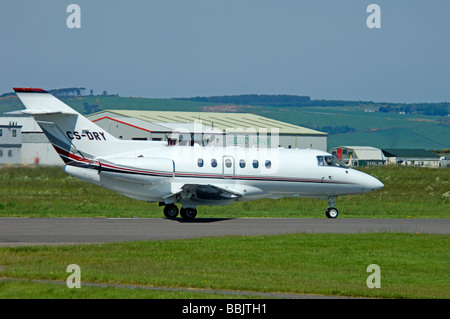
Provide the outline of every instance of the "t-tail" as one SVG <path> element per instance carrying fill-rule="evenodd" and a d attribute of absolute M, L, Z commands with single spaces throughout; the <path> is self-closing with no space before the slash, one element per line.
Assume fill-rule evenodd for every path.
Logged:
<path fill-rule="evenodd" d="M 33 116 L 59 155 L 66 164 L 78 165 L 89 164 L 99 157 L 106 157 L 125 151 L 123 141 L 116 138 L 49 93 L 43 89 L 33 88 L 14 88 L 14 90 L 24 105 L 26 109 L 20 111 L 20 113 Z"/>

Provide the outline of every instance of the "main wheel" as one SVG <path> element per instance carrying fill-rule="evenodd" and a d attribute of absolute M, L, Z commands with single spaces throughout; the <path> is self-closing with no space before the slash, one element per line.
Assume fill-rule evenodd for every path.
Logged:
<path fill-rule="evenodd" d="M 169 204 L 164 207 L 164 214 L 167 218 L 171 219 L 175 219 L 177 216 L 179 211 L 178 208 L 175 204 Z"/>
<path fill-rule="evenodd" d="M 186 220 L 194 220 L 197 215 L 197 209 L 193 208 L 182 208 L 180 212 L 181 217 Z"/>
<path fill-rule="evenodd" d="M 326 211 L 326 216 L 329 218 L 333 218 L 331 219 L 337 218 L 338 214 L 338 210 L 337 209 L 333 207 L 329 207 Z"/>

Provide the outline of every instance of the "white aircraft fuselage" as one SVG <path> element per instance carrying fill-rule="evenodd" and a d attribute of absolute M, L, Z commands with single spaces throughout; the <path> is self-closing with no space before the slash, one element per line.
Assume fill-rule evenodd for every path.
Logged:
<path fill-rule="evenodd" d="M 191 146 L 168 145 L 164 142 L 144 141 L 125 141 L 117 139 L 42 89 L 14 88 L 17 94 L 27 109 L 21 112 L 33 115 L 56 150 L 66 164 L 64 168 L 66 173 L 90 183 L 107 188 L 132 198 L 152 202 L 157 202 L 165 206 L 164 213 L 169 218 L 175 218 L 179 211 L 176 203 L 182 204 L 181 216 L 186 219 L 194 219 L 197 213 L 196 207 L 200 205 L 224 205 L 239 201 L 255 200 L 262 198 L 277 198 L 290 196 L 328 198 L 331 205 L 327 210 L 327 217 L 336 218 L 338 213 L 334 206 L 334 198 L 338 196 L 367 193 L 385 186 L 374 177 L 346 166 L 330 154 L 323 151 L 307 149 L 259 148 Z"/>

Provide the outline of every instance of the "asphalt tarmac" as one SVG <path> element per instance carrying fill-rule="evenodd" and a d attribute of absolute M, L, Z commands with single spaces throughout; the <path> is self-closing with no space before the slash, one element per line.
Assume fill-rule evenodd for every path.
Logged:
<path fill-rule="evenodd" d="M 216 218 L 198 218 L 193 221 L 185 221 L 181 219 L 172 220 L 161 218 L 120 218 L 116 219 L 106 218 L 0 218 L 0 246 L 12 246 L 58 244 L 94 243 L 120 242 L 142 240 L 163 240 L 240 235 L 267 235 L 297 233 L 356 233 L 379 232 L 419 233 L 428 234 L 450 234 L 450 219 L 327 219 L 315 218 L 311 219 L 295 218 L 258 218 L 238 219 Z"/>

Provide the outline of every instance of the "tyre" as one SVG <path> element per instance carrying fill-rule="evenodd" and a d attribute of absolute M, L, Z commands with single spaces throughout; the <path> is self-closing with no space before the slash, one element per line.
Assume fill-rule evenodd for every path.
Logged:
<path fill-rule="evenodd" d="M 168 205 L 167 204 L 164 208 L 164 215 L 169 219 L 175 219 L 178 215 L 178 208 L 176 205 L 172 204 Z"/>
<path fill-rule="evenodd" d="M 329 218 L 333 219 L 337 218 L 338 214 L 338 210 L 336 208 L 330 207 L 326 210 L 326 214 L 327 218 Z"/>
<path fill-rule="evenodd" d="M 193 208 L 182 208 L 180 213 L 182 218 L 186 220 L 194 220 L 197 215 L 197 209 Z"/>

